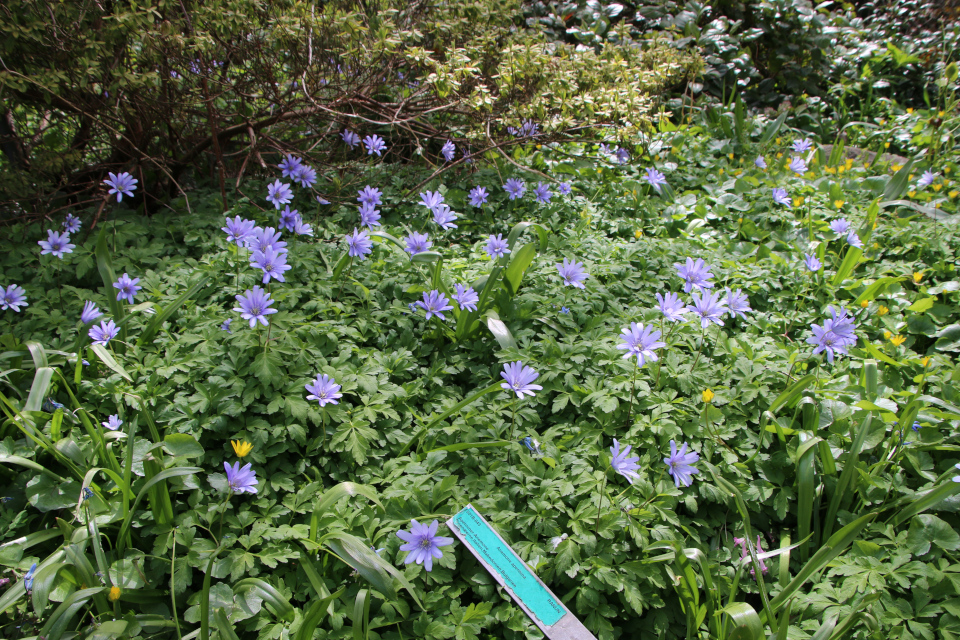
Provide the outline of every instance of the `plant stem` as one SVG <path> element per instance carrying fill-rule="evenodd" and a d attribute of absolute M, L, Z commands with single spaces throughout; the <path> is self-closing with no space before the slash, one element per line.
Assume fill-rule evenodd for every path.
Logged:
<path fill-rule="evenodd" d="M 637 372 L 639 365 L 635 365 L 634 372 L 632 378 L 632 385 L 630 397 L 630 402 L 628 406 L 627 424 L 627 428 L 629 428 L 631 424 L 632 406 L 635 394 L 635 384 Z"/>
<path fill-rule="evenodd" d="M 599 524 L 602 504 L 602 500 L 604 493 L 607 477 L 606 471 L 604 471 L 604 475 L 600 493 L 600 498 L 598 504 L 598 514 L 596 523 L 595 528 L 595 535 L 599 536 Z"/>
<path fill-rule="evenodd" d="M 225 511 L 226 506 L 233 494 L 233 490 L 231 489 L 228 494 L 221 507 L 219 518 L 218 529 L 218 538 L 222 538 L 222 523 Z M 218 539 L 218 546 L 220 543 Z"/>
<path fill-rule="evenodd" d="M 696 358 L 690 371 L 692 373 L 694 372 L 699 360 L 700 356 L 702 352 L 705 339 L 705 327 L 702 326 L 701 339 Z"/>

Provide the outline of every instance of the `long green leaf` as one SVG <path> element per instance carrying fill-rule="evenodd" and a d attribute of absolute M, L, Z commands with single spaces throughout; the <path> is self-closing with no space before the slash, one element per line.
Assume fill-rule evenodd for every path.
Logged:
<path fill-rule="evenodd" d="M 41 630 L 40 635 L 49 640 L 59 640 L 75 615 L 93 596 L 106 590 L 103 586 L 78 590 L 65 599 L 53 612 Z"/>
<path fill-rule="evenodd" d="M 504 273 L 504 281 L 511 295 L 515 295 L 518 291 L 525 272 L 532 262 L 537 252 L 536 247 L 532 244 L 527 244 L 512 253 L 512 257 Z"/>
<path fill-rule="evenodd" d="M 122 541 L 126 534 L 130 526 L 137 507 L 144 496 L 153 486 L 160 482 L 169 478 L 194 474 L 204 471 L 199 467 L 176 467 L 161 471 L 156 475 L 148 480 L 141 489 L 124 519 L 120 528 L 118 537 L 118 541 Z M 121 543 L 117 543 L 119 548 Z"/>
<path fill-rule="evenodd" d="M 343 482 L 327 490 L 321 498 L 314 511 L 321 514 L 325 513 L 329 508 L 338 502 L 344 497 L 362 495 L 374 502 L 383 510 L 384 506 L 380 501 L 376 489 L 366 485 L 350 482 Z"/>
<path fill-rule="evenodd" d="M 784 111 L 774 122 L 770 123 L 764 131 L 760 139 L 759 143 L 761 146 L 765 145 L 776 136 L 790 112 Z"/>
<path fill-rule="evenodd" d="M 513 441 L 505 440 L 497 440 L 499 441 L 464 443 L 460 443 L 431 449 L 430 452 L 445 451 L 449 452 L 460 451 L 471 449 L 476 449 L 509 446 L 515 444 Z"/>
<path fill-rule="evenodd" d="M 491 309 L 487 313 L 486 325 L 502 349 L 516 348 L 517 344 L 506 324 L 501 321 L 495 311 Z"/>
<path fill-rule="evenodd" d="M 288 621 L 292 621 L 296 618 L 294 609 L 287 599 L 271 584 L 259 578 L 245 578 L 236 583 L 233 588 L 235 594 L 243 593 L 250 590 L 254 590 L 262 600 L 273 609 L 278 618 Z"/>
<path fill-rule="evenodd" d="M 371 602 L 366 589 L 361 589 L 358 593 L 356 597 L 352 619 L 353 625 L 353 640 L 368 640 L 369 628 L 369 613 Z"/>
<path fill-rule="evenodd" d="M 218 608 L 214 614 L 214 620 L 220 635 L 220 640 L 239 640 L 239 639 L 223 608 Z"/>
<path fill-rule="evenodd" d="M 837 483 L 829 504 L 827 514 L 823 524 L 823 536 L 828 538 L 831 534 L 834 522 L 844 495 L 851 483 L 859 461 L 859 455 L 866 437 L 872 418 L 871 414 L 867 413 L 862 422 L 845 460 L 843 469 Z"/>
<path fill-rule="evenodd" d="M 37 367 L 28 397 L 23 407 L 23 411 L 40 411 L 44 400 L 46 397 L 54 371 L 53 367 Z"/>
<path fill-rule="evenodd" d="M 168 305 L 161 311 L 155 314 L 144 328 L 141 333 L 137 341 L 137 345 L 143 345 L 149 343 L 159 330 L 163 323 L 167 321 L 184 303 L 195 295 L 209 280 L 211 276 L 205 275 L 201 277 L 175 300 Z"/>
<path fill-rule="evenodd" d="M 862 249 L 852 246 L 848 246 L 847 252 L 832 281 L 832 286 L 836 288 L 847 278 L 851 275 L 863 254 Z"/>
<path fill-rule="evenodd" d="M 123 367 L 119 364 L 110 352 L 103 345 L 95 344 L 90 347 L 91 349 L 105 365 L 120 375 L 128 381 L 133 383 L 133 380 Z"/>
<path fill-rule="evenodd" d="M 724 636 L 730 640 L 761 640 L 766 637 L 763 632 L 763 627 L 760 618 L 755 609 L 748 604 L 742 602 L 738 602 L 727 606 L 722 611 L 731 618 L 733 626 L 728 636 Z"/>
<path fill-rule="evenodd" d="M 816 380 L 816 376 L 812 374 L 802 377 L 792 384 L 778 396 L 770 406 L 768 410 L 772 413 L 774 413 L 783 406 L 788 404 L 792 405 L 802 394 L 805 389 Z"/>
<path fill-rule="evenodd" d="M 813 517 L 813 505 L 815 489 L 815 457 L 816 449 L 813 445 L 821 439 L 811 439 L 803 443 L 804 451 L 798 451 L 797 473 L 798 519 L 798 536 L 805 539 L 810 535 L 811 525 Z M 809 555 L 809 543 L 804 543 L 800 549 L 800 561 L 805 562 Z"/>
<path fill-rule="evenodd" d="M 336 592 L 313 602 L 303 617 L 303 620 L 300 627 L 294 636 L 294 640 L 311 640 L 317 627 L 323 619 L 331 602 L 340 597 L 343 593 L 345 588 L 342 588 Z"/>
<path fill-rule="evenodd" d="M 107 226 L 103 225 L 98 236 L 95 251 L 98 269 L 104 285 L 104 291 L 114 322 L 119 323 L 124 319 L 124 310 L 121 302 L 117 300 L 116 291 L 112 284 L 117 280 L 112 264 L 110 251 L 107 245 Z M 126 341 L 126 328 L 121 326 L 121 340 Z"/>
<path fill-rule="evenodd" d="M 356 571 L 374 587 L 389 599 L 396 598 L 396 593 L 389 575 L 383 565 L 384 563 L 369 546 L 355 537 L 344 532 L 334 532 L 321 537 L 321 543 L 330 549 L 342 560 Z"/>
<path fill-rule="evenodd" d="M 916 515 L 934 506 L 943 500 L 956 494 L 960 493 L 960 483 L 948 482 L 924 494 L 896 513 L 892 520 L 894 528 Z"/>
<path fill-rule="evenodd" d="M 911 158 L 888 182 L 883 193 L 882 200 L 886 201 L 898 199 L 906 192 L 913 163 Z"/>
<path fill-rule="evenodd" d="M 418 443 L 425 433 L 435 426 L 483 396 L 501 389 L 500 383 L 494 383 L 488 387 L 477 392 L 446 410 L 416 433 L 401 450 L 397 457 L 401 457 L 407 453 L 414 443 Z"/>

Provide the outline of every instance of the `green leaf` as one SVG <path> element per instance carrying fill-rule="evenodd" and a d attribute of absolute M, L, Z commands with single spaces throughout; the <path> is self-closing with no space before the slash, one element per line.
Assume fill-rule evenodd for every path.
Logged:
<path fill-rule="evenodd" d="M 907 539 L 907 547 L 911 553 L 917 556 L 927 554 L 933 545 L 945 550 L 952 551 L 960 548 L 960 535 L 946 522 L 933 515 L 927 514 L 921 514 L 912 519 Z"/>
<path fill-rule="evenodd" d="M 774 122 L 770 123 L 764 131 L 759 142 L 761 146 L 765 145 L 775 137 L 784 123 L 790 112 L 784 111 Z"/>
<path fill-rule="evenodd" d="M 850 276 L 857 265 L 862 255 L 862 249 L 852 246 L 848 246 L 847 252 L 832 281 L 832 286 L 836 289 L 844 280 Z"/>
<path fill-rule="evenodd" d="M 118 362 L 114 358 L 104 345 L 94 344 L 89 347 L 105 365 L 120 375 L 129 382 L 133 382 L 132 378 Z"/>
<path fill-rule="evenodd" d="M 916 301 L 907 308 L 907 310 L 917 313 L 922 313 L 932 308 L 936 301 L 936 297 L 927 297 Z"/>
<path fill-rule="evenodd" d="M 366 485 L 350 482 L 343 482 L 327 490 L 320 499 L 314 511 L 317 515 L 322 515 L 341 500 L 346 497 L 351 497 L 359 495 L 364 496 L 378 505 L 383 511 L 384 507 L 380 501 L 376 489 Z"/>
<path fill-rule="evenodd" d="M 930 491 L 919 495 L 919 497 L 911 501 L 908 506 L 899 511 L 892 519 L 892 524 L 895 527 L 916 515 L 934 506 L 943 500 L 956 494 L 960 493 L 960 483 L 948 482 Z"/>
<path fill-rule="evenodd" d="M 765 637 L 762 624 L 759 616 L 754 608 L 747 604 L 742 602 L 738 602 L 727 606 L 722 611 L 729 616 L 733 624 L 730 634 L 725 637 L 731 640 L 761 640 Z"/>
<path fill-rule="evenodd" d="M 501 321 L 496 313 L 492 309 L 487 312 L 487 318 L 486 323 L 488 328 L 499 344 L 502 349 L 516 348 L 517 345 L 508 327 Z"/>
<path fill-rule="evenodd" d="M 241 594 L 251 590 L 255 591 L 260 598 L 274 611 L 278 618 L 290 622 L 295 619 L 295 614 L 294 609 L 287 599 L 271 584 L 259 578 L 246 578 L 236 583 L 233 587 L 233 591 L 235 595 Z"/>
<path fill-rule="evenodd" d="M 773 413 L 785 405 L 793 405 L 800 397 L 805 389 L 816 380 L 816 376 L 811 374 L 798 380 L 791 385 L 777 397 L 771 405 L 769 411 Z"/>
<path fill-rule="evenodd" d="M 256 357 L 251 367 L 252 373 L 264 384 L 273 384 L 275 386 L 283 381 L 284 377 L 282 369 L 282 362 L 279 356 L 273 353 L 268 353 L 260 352 Z"/>
<path fill-rule="evenodd" d="M 116 290 L 112 284 L 118 280 L 113 270 L 111 257 L 107 242 L 107 227 L 105 223 L 101 228 L 97 241 L 95 251 L 98 269 L 104 284 L 104 294 L 108 301 L 109 308 L 114 321 L 119 324 L 123 320 L 125 315 L 122 303 L 117 299 Z M 121 339 L 126 340 L 125 329 L 121 329 L 124 334 Z"/>
<path fill-rule="evenodd" d="M 163 449 L 172 456 L 190 458 L 202 457 L 204 453 L 204 449 L 192 435 L 186 434 L 177 433 L 164 436 Z"/>
<path fill-rule="evenodd" d="M 882 200 L 897 200 L 906 192 L 909 181 L 909 177 L 912 170 L 913 161 L 911 158 L 888 182 L 883 193 Z"/>
<path fill-rule="evenodd" d="M 532 262 L 537 252 L 536 247 L 532 244 L 527 244 L 518 250 L 512 252 L 512 258 L 504 273 L 504 281 L 511 295 L 516 295 L 523 277 L 526 270 Z"/>

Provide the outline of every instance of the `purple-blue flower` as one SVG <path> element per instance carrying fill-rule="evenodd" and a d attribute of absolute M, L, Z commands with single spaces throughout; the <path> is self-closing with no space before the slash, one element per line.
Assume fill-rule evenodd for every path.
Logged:
<path fill-rule="evenodd" d="M 729 287 L 725 289 L 727 293 L 726 304 L 728 313 L 733 317 L 739 316 L 743 319 L 746 319 L 745 313 L 752 312 L 747 295 L 742 293 L 742 289 L 738 289 L 734 292 Z"/>
<path fill-rule="evenodd" d="M 308 165 L 305 164 L 298 167 L 294 172 L 292 176 L 293 181 L 299 183 L 302 188 L 312 188 L 317 179 L 317 174 L 315 169 Z"/>
<path fill-rule="evenodd" d="M 286 155 L 284 159 L 280 163 L 278 167 L 282 172 L 282 178 L 292 178 L 295 171 L 301 166 L 302 160 L 301 158 L 290 155 Z"/>
<path fill-rule="evenodd" d="M 863 248 L 863 244 L 854 230 L 850 230 L 846 237 L 846 242 L 850 245 L 856 248 Z"/>
<path fill-rule="evenodd" d="M 345 236 L 348 247 L 348 255 L 352 257 L 357 257 L 361 260 L 365 260 L 365 255 L 372 253 L 372 241 L 366 231 L 361 231 L 355 228 L 353 234 Z"/>
<path fill-rule="evenodd" d="M 508 192 L 510 201 L 521 197 L 525 190 L 525 184 L 521 179 L 512 178 L 507 180 L 506 184 L 504 185 L 504 189 Z"/>
<path fill-rule="evenodd" d="M 358 201 L 361 205 L 365 204 L 369 204 L 373 206 L 377 206 L 381 204 L 381 199 L 382 193 L 379 189 L 366 185 L 363 189 L 358 191 Z"/>
<path fill-rule="evenodd" d="M 829 227 L 832 231 L 838 235 L 845 235 L 850 229 L 850 225 L 846 218 L 840 218 L 830 222 Z"/>
<path fill-rule="evenodd" d="M 456 148 L 454 144 L 448 139 L 444 144 L 441 150 L 441 153 L 447 162 L 454 160 Z"/>
<path fill-rule="evenodd" d="M 790 162 L 788 166 L 789 169 L 798 175 L 801 175 L 807 172 L 807 166 L 805 161 L 801 158 L 797 157 L 793 157 Z"/>
<path fill-rule="evenodd" d="M 232 318 L 228 318 L 221 324 L 220 329 L 227 332 L 228 334 L 232 334 L 232 330 L 231 330 L 230 326 L 232 322 Z"/>
<path fill-rule="evenodd" d="M 480 207 L 486 203 L 488 195 L 487 191 L 484 187 L 478 186 L 469 191 L 470 204 L 474 207 Z"/>
<path fill-rule="evenodd" d="M 661 187 L 667 183 L 666 179 L 664 174 L 654 168 L 647 168 L 644 178 L 658 193 L 661 193 Z"/>
<path fill-rule="evenodd" d="M 236 216 L 234 219 L 226 218 L 226 226 L 221 228 L 227 235 L 228 242 L 234 242 L 240 245 L 246 242 L 252 233 L 255 227 L 255 221 L 242 219 L 240 216 Z"/>
<path fill-rule="evenodd" d="M 138 180 L 133 178 L 129 172 L 124 172 L 119 174 L 109 173 L 109 179 L 104 180 L 104 184 L 111 187 L 107 195 L 117 194 L 117 200 L 119 203 L 124 195 L 132 197 L 137 184 Z"/>
<path fill-rule="evenodd" d="M 805 254 L 804 260 L 807 270 L 813 272 L 817 272 L 822 268 L 822 264 L 815 255 L 809 255 Z"/>
<path fill-rule="evenodd" d="M 922 175 L 917 184 L 918 188 L 924 188 L 931 185 L 934 181 L 937 175 L 927 169 Z"/>
<path fill-rule="evenodd" d="M 286 261 L 286 252 L 280 252 L 272 247 L 268 247 L 262 251 L 257 251 L 253 253 L 250 259 L 250 265 L 259 268 L 263 271 L 263 275 L 262 284 L 268 284 L 272 278 L 280 282 L 285 282 L 284 273 L 292 268 Z"/>
<path fill-rule="evenodd" d="M 529 119 L 525 119 L 519 128 L 508 126 L 507 129 L 508 133 L 516 137 L 528 137 L 537 135 L 538 131 L 538 125 Z"/>
<path fill-rule="evenodd" d="M 75 245 L 69 243 L 70 239 L 70 234 L 66 232 L 61 233 L 51 230 L 47 230 L 48 236 L 47 240 L 37 241 L 42 248 L 41 255 L 50 254 L 62 260 L 65 253 L 72 253 Z"/>
<path fill-rule="evenodd" d="M 718 325 L 723 325 L 722 315 L 727 311 L 726 304 L 720 300 L 720 292 L 704 292 L 702 296 L 695 293 L 692 296 L 693 300 L 693 304 L 690 310 L 700 317 L 702 328 L 706 328 L 711 322 Z"/>
<path fill-rule="evenodd" d="M 755 166 L 763 170 L 767 169 L 767 164 L 763 156 L 758 156 L 755 161 Z"/>
<path fill-rule="evenodd" d="M 98 318 L 103 315 L 96 305 L 91 301 L 86 301 L 80 319 L 83 324 L 89 324 Z"/>
<path fill-rule="evenodd" d="M 382 152 L 386 150 L 387 147 L 383 139 L 379 135 L 366 136 L 363 141 L 365 146 L 366 146 L 368 155 L 377 154 L 375 155 L 381 156 Z"/>
<path fill-rule="evenodd" d="M 786 190 L 781 188 L 773 188 L 772 193 L 773 199 L 776 204 L 783 205 L 791 207 L 792 203 L 790 198 Z"/>
<path fill-rule="evenodd" d="M 290 210 L 290 208 L 288 204 L 280 214 L 279 227 L 292 232 L 295 228 L 297 223 L 300 218 L 300 215 L 297 209 Z"/>
<path fill-rule="evenodd" d="M 433 221 L 443 229 L 448 230 L 452 228 L 457 228 L 457 225 L 452 222 L 457 219 L 457 214 L 451 211 L 450 207 L 445 204 L 439 204 L 433 210 Z"/>
<path fill-rule="evenodd" d="M 307 400 L 317 400 L 321 408 L 328 404 L 339 404 L 338 401 L 343 395 L 340 393 L 341 385 L 337 384 L 334 378 L 330 377 L 326 374 L 321 375 L 319 373 L 313 383 L 305 385 L 306 390 L 311 394 L 307 396 Z"/>
<path fill-rule="evenodd" d="M 381 226 L 380 220 L 381 218 L 380 212 L 375 207 L 375 205 L 369 203 L 365 203 L 360 206 L 359 212 L 360 214 L 360 222 L 361 226 L 365 226 L 371 229 L 375 226 Z"/>
<path fill-rule="evenodd" d="M 248 463 L 241 468 L 240 462 L 236 462 L 231 466 L 226 460 L 223 464 L 227 477 L 227 482 L 229 490 L 233 493 L 257 493 L 256 485 L 258 484 L 255 473 L 252 469 L 252 463 Z"/>
<path fill-rule="evenodd" d="M 266 200 L 273 203 L 278 210 L 285 204 L 289 203 L 294 197 L 289 185 L 280 182 L 280 180 L 277 180 L 268 186 L 268 195 Z"/>
<path fill-rule="evenodd" d="M 571 184 L 567 182 L 563 182 L 558 185 L 558 193 L 563 196 L 569 195 L 572 191 Z"/>
<path fill-rule="evenodd" d="M 352 148 L 360 144 L 360 137 L 355 133 L 347 129 L 345 129 L 340 135 L 344 142 L 345 143 Z"/>
<path fill-rule="evenodd" d="M 111 431 L 116 431 L 122 426 L 123 422 L 117 414 L 112 414 L 114 415 L 109 416 L 107 421 L 101 423 L 103 427 Z"/>
<path fill-rule="evenodd" d="M 711 267 L 707 266 L 702 259 L 694 260 L 688 257 L 685 264 L 675 263 L 673 265 L 677 270 L 679 276 L 685 280 L 684 292 L 690 293 L 695 286 L 701 292 L 714 286 L 709 280 L 713 277 L 710 271 Z"/>
<path fill-rule="evenodd" d="M 542 390 L 542 386 L 531 384 L 540 376 L 533 368 L 524 365 L 520 360 L 514 363 L 508 363 L 504 365 L 504 369 L 500 374 L 505 381 L 501 383 L 501 387 L 509 392 L 515 392 L 518 398 L 522 399 L 525 393 L 533 398 L 535 390 Z"/>
<path fill-rule="evenodd" d="M 436 192 L 427 191 L 420 193 L 421 201 L 423 205 L 432 211 L 438 206 L 444 202 L 444 197 L 438 189 Z"/>
<path fill-rule="evenodd" d="M 680 322 L 685 320 L 684 315 L 690 311 L 676 293 L 669 292 L 662 296 L 659 293 L 655 294 L 659 304 L 659 308 L 665 319 L 674 322 Z"/>
<path fill-rule="evenodd" d="M 636 356 L 637 360 L 637 367 L 642 366 L 648 361 L 658 361 L 656 350 L 667 345 L 659 340 L 661 336 L 661 330 L 656 330 L 651 326 L 632 322 L 630 326 L 623 329 L 621 335 L 622 344 L 617 344 L 617 348 L 625 350 L 624 359 Z"/>
<path fill-rule="evenodd" d="M 467 288 L 460 284 L 455 285 L 456 293 L 452 294 L 452 299 L 457 302 L 461 310 L 472 311 L 476 311 L 479 297 L 476 291 L 471 287 Z"/>
<path fill-rule="evenodd" d="M 80 219 L 72 214 L 67 214 L 62 224 L 62 225 L 67 233 L 71 234 L 75 233 L 80 230 L 82 224 Z"/>
<path fill-rule="evenodd" d="M 618 147 L 615 153 L 615 156 L 619 164 L 625 164 L 630 160 L 630 155 L 628 151 L 622 147 Z"/>
<path fill-rule="evenodd" d="M 699 473 L 699 470 L 692 466 L 699 460 L 699 455 L 694 452 L 687 453 L 688 444 L 684 443 L 678 451 L 674 440 L 670 440 L 670 456 L 664 459 L 664 461 L 668 467 L 668 471 L 675 481 L 675 486 L 679 488 L 681 484 L 686 487 L 690 486 L 693 480 L 692 475 Z"/>
<path fill-rule="evenodd" d="M 135 295 L 143 288 L 137 285 L 141 279 L 137 278 L 131 279 L 126 272 L 119 277 L 117 282 L 113 283 L 114 288 L 118 289 L 117 301 L 125 300 L 129 303 L 133 304 Z"/>
<path fill-rule="evenodd" d="M 269 306 L 274 302 L 268 293 L 256 284 L 252 290 L 248 290 L 243 294 L 235 296 L 240 306 L 232 310 L 241 313 L 242 318 L 249 321 L 249 325 L 252 329 L 258 321 L 264 326 L 270 324 L 265 316 L 277 313 L 277 310 Z"/>
<path fill-rule="evenodd" d="M 811 148 L 812 144 L 811 139 L 805 139 L 801 140 L 793 141 L 792 148 L 793 152 L 799 154 L 807 151 Z"/>
<path fill-rule="evenodd" d="M 110 340 L 117 336 L 119 329 L 113 321 L 108 319 L 101 322 L 101 324 L 92 327 L 88 333 L 89 337 L 93 340 L 93 344 L 98 344 L 106 346 Z"/>
<path fill-rule="evenodd" d="M 12 309 L 15 312 L 19 312 L 21 306 L 29 306 L 26 300 L 25 290 L 20 285 L 12 284 L 5 288 L 7 289 L 0 288 L 0 310 Z"/>
<path fill-rule="evenodd" d="M 286 253 L 287 242 L 281 240 L 281 233 L 277 231 L 272 227 L 262 228 L 256 226 L 248 237 L 246 242 L 248 247 L 251 251 L 264 251 L 268 248 L 272 248 L 279 253 Z"/>
<path fill-rule="evenodd" d="M 32 591 L 32 587 L 34 582 L 35 573 L 38 566 L 35 561 L 31 566 L 28 571 L 25 575 L 23 581 L 26 592 L 29 593 Z"/>
<path fill-rule="evenodd" d="M 562 264 L 556 264 L 559 273 L 565 285 L 573 286 L 581 289 L 585 289 L 583 282 L 588 276 L 581 262 L 570 261 L 565 258 Z"/>
<path fill-rule="evenodd" d="M 424 233 L 413 232 L 405 238 L 406 246 L 405 251 L 409 253 L 412 256 L 429 250 L 432 246 L 432 241 L 429 240 L 429 236 Z"/>
<path fill-rule="evenodd" d="M 548 204 L 552 196 L 548 185 L 541 182 L 539 182 L 537 187 L 534 190 L 536 200 L 542 203 Z"/>
<path fill-rule="evenodd" d="M 501 233 L 496 235 L 490 235 L 487 241 L 485 248 L 486 253 L 493 259 L 495 260 L 511 252 L 508 246 L 508 240 L 503 238 Z"/>
<path fill-rule="evenodd" d="M 812 355 L 826 351 L 828 362 L 832 363 L 836 354 L 847 354 L 847 347 L 856 345 L 855 327 L 852 318 L 847 315 L 847 311 L 842 308 L 838 311 L 829 305 L 828 310 L 832 317 L 824 321 L 823 325 L 811 324 L 811 330 L 813 335 L 806 340 L 807 344 L 815 345 Z"/>
<path fill-rule="evenodd" d="M 633 446 L 627 445 L 623 451 L 620 450 L 620 444 L 617 439 L 613 439 L 613 444 L 610 448 L 612 458 L 610 464 L 614 471 L 626 478 L 632 486 L 634 479 L 640 479 L 636 471 L 640 467 L 637 463 L 640 457 L 628 457 Z"/>
<path fill-rule="evenodd" d="M 445 295 L 437 290 L 433 290 L 428 293 L 423 291 L 423 301 L 416 301 L 416 305 L 425 310 L 427 320 L 434 316 L 438 317 L 442 320 L 447 320 L 442 312 L 453 309 Z"/>
<path fill-rule="evenodd" d="M 400 550 L 408 552 L 404 562 L 408 564 L 415 562 L 423 565 L 428 572 L 432 570 L 433 560 L 442 557 L 441 547 L 453 544 L 453 538 L 435 535 L 438 529 L 438 521 L 434 520 L 430 525 L 421 525 L 415 520 L 411 520 L 411 531 L 398 531 L 396 535 L 407 544 L 400 546 Z"/>

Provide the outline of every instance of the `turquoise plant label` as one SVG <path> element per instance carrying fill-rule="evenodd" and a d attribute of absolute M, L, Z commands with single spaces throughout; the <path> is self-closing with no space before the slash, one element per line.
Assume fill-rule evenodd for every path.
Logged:
<path fill-rule="evenodd" d="M 568 612 L 559 601 L 539 580 L 513 550 L 509 547 L 472 506 L 468 505 L 453 517 L 453 523 L 460 538 L 487 567 L 495 576 L 539 621 L 544 626 L 554 626 Z"/>

